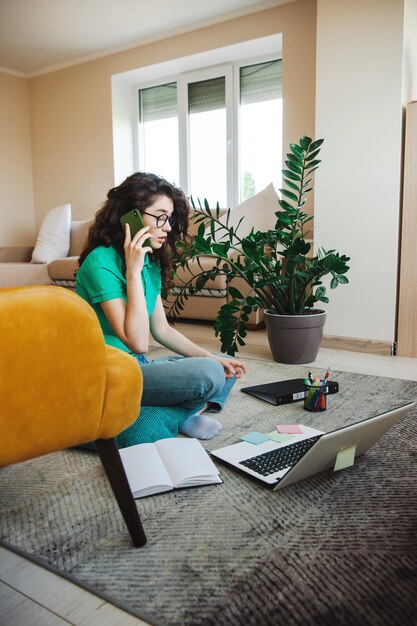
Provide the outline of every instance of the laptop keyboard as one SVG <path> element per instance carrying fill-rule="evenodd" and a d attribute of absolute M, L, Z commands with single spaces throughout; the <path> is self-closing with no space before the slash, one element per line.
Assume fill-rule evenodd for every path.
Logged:
<path fill-rule="evenodd" d="M 242 465 L 263 476 L 267 476 L 279 471 L 293 466 L 305 455 L 321 436 L 319 435 L 273 450 L 239 462 Z"/>

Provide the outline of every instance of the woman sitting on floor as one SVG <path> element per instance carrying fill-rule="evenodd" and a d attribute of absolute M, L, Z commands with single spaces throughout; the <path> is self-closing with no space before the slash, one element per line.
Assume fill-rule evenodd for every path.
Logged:
<path fill-rule="evenodd" d="M 106 343 L 134 355 L 142 368 L 143 376 L 143 390 L 142 405 L 146 407 L 178 407 L 177 430 L 189 436 L 208 439 L 220 432 L 222 425 L 204 412 L 220 410 L 234 382 L 247 370 L 240 360 L 214 355 L 194 343 L 168 324 L 161 298 L 161 287 L 169 285 L 171 270 L 170 253 L 179 239 L 186 240 L 188 227 L 189 205 L 183 192 L 159 176 L 146 173 L 135 173 L 107 193 L 107 200 L 97 213 L 89 234 L 86 246 L 80 257 L 80 266 L 76 278 L 76 292 L 94 308 L 102 328 Z M 151 360 L 147 358 L 149 330 L 156 341 L 181 356 L 176 356 Z M 120 219 L 134 209 L 139 211 L 145 225 L 132 238 L 129 225 L 123 230 Z M 158 423 L 151 439 L 158 439 Z M 160 436 L 166 436 L 166 431 L 162 428 Z"/>

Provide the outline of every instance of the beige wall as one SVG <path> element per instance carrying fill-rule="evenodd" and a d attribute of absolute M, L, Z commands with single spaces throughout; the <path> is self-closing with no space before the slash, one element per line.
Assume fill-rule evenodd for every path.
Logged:
<path fill-rule="evenodd" d="M 75 219 L 89 218 L 99 206 L 114 181 L 113 164 L 111 105 L 111 76 L 118 73 L 223 46 L 282 32 L 283 38 L 284 146 L 306 133 L 314 136 L 315 114 L 315 68 L 316 0 L 302 0 L 294 3 L 218 24 L 42 76 L 30 79 L 30 91 L 36 224 L 39 224 L 45 213 L 55 205 L 70 201 Z"/>
<path fill-rule="evenodd" d="M 34 238 L 34 206 L 32 172 L 30 128 L 29 121 L 29 102 L 28 81 L 23 78 L 0 72 L 0 246 L 11 245 L 30 245 Z"/>

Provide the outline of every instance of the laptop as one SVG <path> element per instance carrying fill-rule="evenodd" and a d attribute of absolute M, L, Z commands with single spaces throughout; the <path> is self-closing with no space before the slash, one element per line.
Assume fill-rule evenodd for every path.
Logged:
<path fill-rule="evenodd" d="M 257 445 L 244 441 L 217 449 L 211 452 L 214 457 L 255 479 L 274 490 L 279 490 L 322 471 L 333 468 L 340 451 L 351 449 L 355 458 L 363 454 L 374 444 L 404 415 L 414 406 L 414 401 L 402 405 L 361 421 L 327 433 L 302 425 L 303 433 L 284 443 L 280 443 L 270 440 Z"/>

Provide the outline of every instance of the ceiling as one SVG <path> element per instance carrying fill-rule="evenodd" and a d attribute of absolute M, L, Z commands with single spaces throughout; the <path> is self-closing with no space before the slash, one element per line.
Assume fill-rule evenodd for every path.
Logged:
<path fill-rule="evenodd" d="M 28 76 L 32 76 L 125 49 L 151 41 L 237 16 L 293 1 L 289 0 L 74 0 L 0 0 L 0 69 Z"/>

